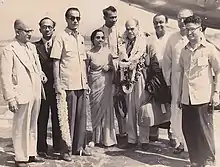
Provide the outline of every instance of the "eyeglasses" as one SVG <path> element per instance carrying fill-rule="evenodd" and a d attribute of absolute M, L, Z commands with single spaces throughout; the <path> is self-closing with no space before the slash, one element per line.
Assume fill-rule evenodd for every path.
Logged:
<path fill-rule="evenodd" d="M 195 32 L 193 31 L 195 31 L 201 27 L 202 26 L 199 26 L 193 29 L 190 29 L 186 28 L 186 31 L 191 34 Z"/>
<path fill-rule="evenodd" d="M 50 31 L 51 30 L 55 27 L 49 26 L 43 25 L 45 26 L 40 27 L 43 29 L 47 29 L 47 27 Z"/>
<path fill-rule="evenodd" d="M 134 31 L 135 28 L 126 28 L 127 31 Z"/>
<path fill-rule="evenodd" d="M 22 31 L 26 33 L 31 33 L 35 30 L 26 30 L 22 29 L 18 29 L 16 30 Z"/>
<path fill-rule="evenodd" d="M 106 38 L 103 36 L 96 36 L 96 39 L 100 39 L 104 40 Z"/>
<path fill-rule="evenodd" d="M 75 21 L 76 18 L 77 22 L 79 22 L 81 18 L 79 17 L 72 16 L 70 17 L 66 17 L 69 19 L 73 21 Z"/>

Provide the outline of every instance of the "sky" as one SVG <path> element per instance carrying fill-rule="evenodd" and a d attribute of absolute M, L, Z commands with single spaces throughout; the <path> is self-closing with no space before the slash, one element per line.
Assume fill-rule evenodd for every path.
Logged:
<path fill-rule="evenodd" d="M 57 0 L 57 2 L 54 0 L 4 0 L 4 3 L 0 4 L 0 17 L 1 23 L 0 40 L 4 40 L 15 37 L 14 36 L 13 23 L 15 19 L 22 19 L 26 21 L 35 31 L 33 35 L 40 35 L 38 29 L 39 29 L 38 24 L 39 20 L 45 16 L 49 16 L 57 22 L 56 30 L 61 31 L 66 25 L 65 21 L 64 16 L 65 11 L 70 7 L 77 7 L 81 10 L 82 19 L 80 29 L 83 34 L 89 34 L 94 29 L 100 27 L 103 23 L 102 9 L 108 6 L 108 5 L 112 5 L 117 6 L 119 0 Z"/>

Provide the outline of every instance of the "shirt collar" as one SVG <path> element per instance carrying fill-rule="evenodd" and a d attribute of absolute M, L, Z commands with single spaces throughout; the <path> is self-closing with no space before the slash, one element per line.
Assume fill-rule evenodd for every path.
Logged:
<path fill-rule="evenodd" d="M 186 49 L 194 51 L 201 47 L 206 47 L 207 46 L 207 42 L 203 37 L 200 43 L 200 45 L 199 45 L 195 48 L 193 49 L 188 41 L 187 45 L 185 46 L 185 50 Z"/>
<path fill-rule="evenodd" d="M 28 43 L 23 43 L 16 39 L 15 39 L 19 45 L 23 47 L 27 47 L 28 49 Z"/>
<path fill-rule="evenodd" d="M 47 40 L 42 37 L 42 40 L 44 44 L 49 43 L 47 42 L 52 43 L 52 38 L 49 40 Z"/>
<path fill-rule="evenodd" d="M 70 35 L 79 35 L 79 31 L 77 29 L 75 33 L 73 30 L 72 30 L 66 27 L 65 29 L 65 33 L 66 32 Z"/>
<path fill-rule="evenodd" d="M 116 28 L 116 25 L 114 25 L 111 27 L 110 28 L 108 27 L 104 24 L 103 26 L 104 28 L 112 30 L 112 29 Z"/>

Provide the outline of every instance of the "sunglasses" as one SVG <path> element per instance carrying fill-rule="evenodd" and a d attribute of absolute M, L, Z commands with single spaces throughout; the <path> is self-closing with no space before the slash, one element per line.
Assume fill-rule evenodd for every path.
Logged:
<path fill-rule="evenodd" d="M 105 37 L 103 36 L 96 36 L 96 39 L 103 39 L 104 41 Z"/>
<path fill-rule="evenodd" d="M 136 29 L 134 28 L 126 28 L 127 31 L 134 31 Z"/>
<path fill-rule="evenodd" d="M 69 19 L 73 21 L 75 21 L 75 19 L 79 22 L 81 18 L 79 17 L 72 16 L 70 17 L 66 17 Z"/>

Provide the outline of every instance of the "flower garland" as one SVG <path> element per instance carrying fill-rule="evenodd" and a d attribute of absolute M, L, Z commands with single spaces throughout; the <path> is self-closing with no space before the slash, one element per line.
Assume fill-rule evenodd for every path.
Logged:
<path fill-rule="evenodd" d="M 56 96 L 57 102 L 58 116 L 59 122 L 61 133 L 62 138 L 66 143 L 69 148 L 71 148 L 72 143 L 71 141 L 70 132 L 68 116 L 68 111 L 66 97 L 66 92 L 64 91 L 60 92 L 62 93 L 57 93 Z"/>

